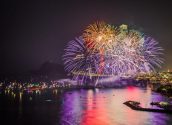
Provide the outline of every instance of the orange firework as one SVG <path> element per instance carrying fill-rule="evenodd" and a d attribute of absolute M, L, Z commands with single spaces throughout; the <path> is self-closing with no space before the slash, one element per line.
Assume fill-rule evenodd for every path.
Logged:
<path fill-rule="evenodd" d="M 85 42 L 88 49 L 92 52 L 99 52 L 100 54 L 100 58 L 99 71 L 100 75 L 103 71 L 104 63 L 104 54 L 105 50 L 106 50 L 112 47 L 112 45 L 115 41 L 116 33 L 117 35 L 116 29 L 112 26 L 108 24 L 107 24 L 104 22 L 97 22 L 88 26 L 83 34 L 83 38 Z"/>
<path fill-rule="evenodd" d="M 97 22 L 93 24 L 91 24 L 86 28 L 84 33 L 83 34 L 83 38 L 86 44 L 86 45 L 90 50 L 95 51 L 102 49 L 106 49 L 105 50 L 111 47 L 112 43 L 115 42 L 115 38 L 117 33 L 115 28 L 113 28 L 115 27 L 110 25 L 103 22 Z"/>

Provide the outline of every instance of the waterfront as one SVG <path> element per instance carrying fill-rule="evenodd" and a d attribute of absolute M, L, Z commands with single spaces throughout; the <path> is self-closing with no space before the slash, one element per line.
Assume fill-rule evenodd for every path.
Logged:
<path fill-rule="evenodd" d="M 150 87 L 144 88 L 129 86 L 130 87 L 114 89 L 116 88 L 103 89 L 73 90 L 68 91 L 62 90 L 48 90 L 40 92 L 34 93 L 19 93 L 15 95 L 10 93 L 5 94 L 1 93 L 0 96 L 0 107 L 1 123 L 8 124 L 17 124 L 36 125 L 40 124 L 45 125 L 129 125 L 170 125 L 172 121 L 172 115 L 159 113 L 134 111 L 122 103 L 128 100 L 132 100 L 139 101 L 142 107 L 153 107 L 149 104 L 153 101 L 170 101 L 169 99 L 157 93 L 151 91 Z"/>

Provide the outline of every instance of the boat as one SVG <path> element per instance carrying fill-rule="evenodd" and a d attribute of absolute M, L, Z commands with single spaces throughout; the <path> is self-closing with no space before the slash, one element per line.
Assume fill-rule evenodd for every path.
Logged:
<path fill-rule="evenodd" d="M 172 110 L 170 109 L 172 109 L 172 104 L 169 104 L 171 103 L 160 101 L 162 102 L 152 102 L 149 104 L 154 105 L 155 105 L 161 108 L 168 109 Z"/>
<path fill-rule="evenodd" d="M 141 111 L 153 112 L 166 113 L 172 114 L 172 110 L 170 109 L 160 109 L 156 108 L 158 109 L 150 108 L 144 108 L 140 106 L 140 102 L 134 101 L 127 101 L 122 104 L 124 104 L 131 108 L 131 109 Z"/>

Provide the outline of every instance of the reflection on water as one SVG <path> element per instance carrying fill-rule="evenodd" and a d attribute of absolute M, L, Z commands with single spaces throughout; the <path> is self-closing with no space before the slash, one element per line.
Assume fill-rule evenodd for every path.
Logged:
<path fill-rule="evenodd" d="M 6 120 L 6 123 L 27 124 L 32 124 L 63 125 L 162 125 L 171 124 L 172 120 L 172 115 L 159 113 L 147 112 L 135 111 L 131 109 L 122 103 L 128 100 L 132 100 L 139 101 L 143 107 L 148 107 L 155 108 L 150 105 L 150 102 L 155 101 L 168 101 L 168 99 L 158 94 L 153 92 L 148 88 L 145 89 L 131 86 L 126 88 L 120 89 L 105 89 L 83 90 L 76 90 L 63 92 L 61 91 L 45 92 L 34 94 L 35 93 L 30 94 L 20 93 L 7 98 L 6 95 L 0 95 L 2 101 L 0 111 L 2 109 L 1 116 L 4 116 L 4 119 L 11 119 L 11 122 Z M 32 100 L 28 99 L 32 97 Z M 18 102 L 16 101 L 18 97 Z"/>
<path fill-rule="evenodd" d="M 123 125 L 127 124 L 132 125 L 150 125 L 154 124 L 163 125 L 167 124 L 169 122 L 170 124 L 170 118 L 172 118 L 172 116 L 164 114 L 145 112 L 135 111 L 131 109 L 122 103 L 128 100 L 135 100 L 141 102 L 142 106 L 145 107 L 152 107 L 149 102 L 156 101 L 167 101 L 167 99 L 158 94 L 154 93 L 152 93 L 150 89 L 142 89 L 135 87 L 128 87 L 124 89 L 107 89 L 103 90 L 99 89 L 93 90 L 89 90 L 73 91 L 72 94 L 65 93 L 64 96 L 64 103 L 62 106 L 63 113 L 62 114 L 63 123 L 65 123 L 77 125 L 110 125 Z"/>

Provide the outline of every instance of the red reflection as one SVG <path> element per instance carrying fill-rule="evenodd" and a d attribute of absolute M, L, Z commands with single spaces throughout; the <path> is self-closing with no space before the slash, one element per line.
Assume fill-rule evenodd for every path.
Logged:
<path fill-rule="evenodd" d="M 87 98 L 87 106 L 86 104 L 87 110 L 86 108 L 83 115 L 82 124 L 83 125 L 108 125 L 110 124 L 109 121 L 107 113 L 107 110 L 105 104 L 105 98 L 100 94 L 93 98 L 93 93 L 91 92 L 89 92 Z M 100 103 L 95 103 L 95 102 L 99 102 Z M 94 99 L 96 100 L 93 100 Z"/>
<path fill-rule="evenodd" d="M 131 86 L 129 86 L 128 85 L 127 90 L 132 92 L 133 91 L 135 90 L 135 87 Z"/>
<path fill-rule="evenodd" d="M 94 109 L 92 110 L 86 110 L 84 116 L 82 123 L 82 125 L 108 125 L 109 123 L 108 124 L 108 119 L 106 115 L 107 114 L 102 113 L 102 111 Z M 100 117 L 101 115 L 101 119 Z"/>
<path fill-rule="evenodd" d="M 130 87 L 127 87 L 127 90 L 126 94 L 127 92 L 126 96 L 128 100 L 137 101 L 138 101 L 139 98 L 140 100 L 140 96 L 136 88 L 132 86 L 128 86 Z"/>

